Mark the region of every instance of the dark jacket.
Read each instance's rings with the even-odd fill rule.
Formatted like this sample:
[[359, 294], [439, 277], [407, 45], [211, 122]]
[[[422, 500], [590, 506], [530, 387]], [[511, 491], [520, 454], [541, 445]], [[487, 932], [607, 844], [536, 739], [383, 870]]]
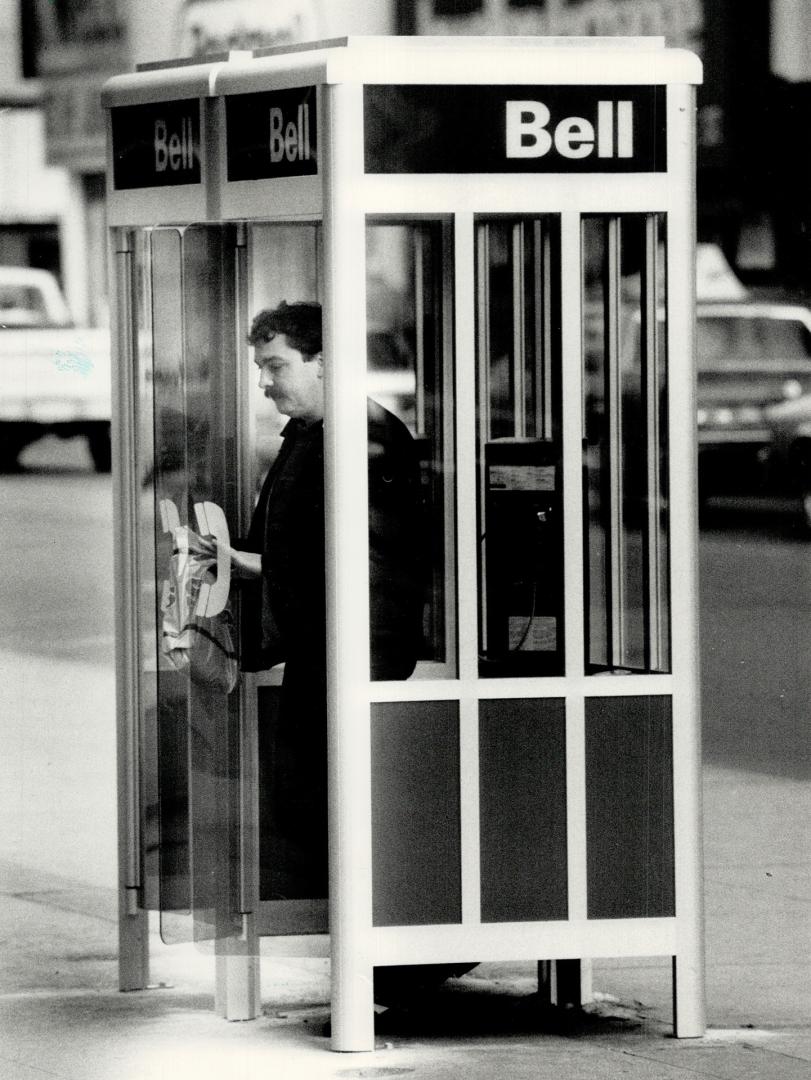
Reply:
[[[291, 421], [283, 430], [284, 444], [263, 485], [246, 541], [239, 546], [262, 555], [262, 583], [243, 589], [242, 670], [264, 670], [283, 660], [322, 681], [326, 662], [325, 552], [323, 444], [323, 425]], [[373, 679], [405, 678], [413, 671], [419, 651], [424, 593], [421, 552], [418, 464], [414, 442], [403, 423], [375, 402], [368, 401], [370, 626]]]

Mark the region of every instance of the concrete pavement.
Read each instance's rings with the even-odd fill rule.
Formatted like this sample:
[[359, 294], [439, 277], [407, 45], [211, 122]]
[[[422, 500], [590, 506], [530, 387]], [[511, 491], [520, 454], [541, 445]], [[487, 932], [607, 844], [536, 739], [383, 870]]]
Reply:
[[[558, 1080], [675, 1080], [686, 1075], [721, 1080], [797, 1080], [811, 1076], [811, 1031], [808, 1024], [761, 1026], [752, 1013], [741, 1013], [735, 1026], [710, 1028], [705, 1039], [674, 1041], [664, 1012], [645, 991], [661, 981], [661, 965], [595, 967], [595, 985], [604, 987], [584, 1013], [542, 1014], [533, 999], [532, 965], [484, 965], [425, 1000], [379, 1036], [374, 1054], [332, 1054], [319, 1029], [328, 1015], [328, 968], [326, 960], [266, 958], [263, 962], [262, 1017], [252, 1022], [227, 1024], [212, 1012], [213, 958], [193, 945], [165, 947], [152, 935], [152, 978], [163, 987], [125, 995], [115, 991], [115, 907], [113, 890], [72, 888], [70, 882], [31, 871], [10, 879], [8, 864], [0, 867], [7, 890], [2, 903], [2, 993], [0, 997], [0, 1077], [4, 1080], [175, 1080], [290, 1078], [414, 1076], [439, 1080], [554, 1077]], [[762, 978], [764, 965], [735, 964], [735, 988], [756, 999], [767, 995], [775, 980]]]
[[[318, 959], [265, 957], [262, 966], [262, 1017], [252, 1022], [228, 1024], [213, 1013], [214, 960], [205, 950], [192, 945], [163, 946], [152, 922], [151, 976], [156, 989], [122, 995], [116, 989], [116, 897], [114, 887], [23, 864], [6, 853], [0, 871], [0, 1080], [183, 1080], [340, 1077], [493, 1078], [554, 1077], [558, 1080], [667, 1080], [692, 1076], [726, 1080], [797, 1080], [811, 1076], [811, 979], [807, 826], [811, 809], [807, 786], [713, 768], [705, 775], [706, 829], [708, 1033], [704, 1039], [676, 1041], [671, 1037], [669, 963], [665, 960], [594, 963], [595, 1002], [582, 1013], [543, 1013], [533, 999], [533, 965], [484, 965], [398, 1017], [380, 1037], [374, 1054], [334, 1055], [319, 1030], [328, 1015], [328, 961]], [[56, 820], [56, 827], [86, 837], [89, 879], [99, 870], [90, 850], [108, 825], [75, 815], [71, 822]], [[101, 671], [95, 687], [106, 686]]]
[[[595, 1001], [584, 1014], [543, 1015], [532, 998], [533, 965], [483, 965], [398, 1019], [370, 1055], [333, 1055], [318, 1030], [328, 1013], [328, 970], [326, 960], [265, 958], [262, 967], [262, 1016], [254, 1022], [228, 1024], [213, 1013], [214, 958], [193, 946], [166, 946], [152, 933], [152, 981], [164, 988], [118, 994], [116, 964], [114, 696], [107, 590], [98, 599], [100, 615], [55, 631], [52, 589], [44, 588], [48, 604], [25, 604], [26, 626], [0, 622], [0, 1080], [181, 1080], [403, 1076], [471, 1079], [549, 1077], [555, 1080], [683, 1080], [688, 1076], [727, 1080], [796, 1080], [811, 1077], [811, 789], [792, 769], [704, 768], [708, 1033], [702, 1040], [675, 1041], [670, 1030], [670, 969], [667, 959], [594, 964]], [[27, 553], [22, 543], [18, 551], [0, 550], [5, 580]], [[108, 557], [90, 579], [110, 590]], [[82, 504], [102, 521], [104, 508], [84, 498]], [[77, 591], [87, 592], [89, 571], [75, 577]], [[49, 537], [57, 527], [48, 519], [40, 526]]]

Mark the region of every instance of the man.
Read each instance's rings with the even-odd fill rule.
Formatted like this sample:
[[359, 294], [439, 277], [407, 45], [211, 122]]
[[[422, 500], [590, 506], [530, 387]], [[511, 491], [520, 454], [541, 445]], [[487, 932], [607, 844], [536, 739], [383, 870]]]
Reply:
[[[283, 302], [276, 309], [261, 311], [253, 321], [248, 341], [254, 346], [260, 386], [289, 420], [282, 431], [283, 445], [262, 486], [246, 540], [230, 550], [233, 572], [246, 580], [242, 600], [242, 669], [264, 670], [284, 661], [285, 667], [270, 782], [276, 836], [272, 849], [279, 863], [270, 868], [274, 896], [308, 898], [327, 896], [327, 796], [325, 539], [323, 450], [324, 378], [320, 304]], [[369, 568], [371, 678], [378, 680], [407, 678], [414, 670], [421, 640], [425, 577], [421, 557], [418, 461], [413, 440], [402, 422], [375, 402], [368, 401]], [[470, 967], [431, 965], [418, 967], [377, 969], [374, 996], [378, 1004], [401, 1000]]]
[[[326, 633], [323, 439], [324, 377], [320, 304], [284, 302], [274, 309], [260, 312], [253, 321], [248, 340], [254, 347], [260, 387], [289, 420], [282, 432], [283, 445], [264, 482], [246, 539], [230, 549], [233, 574], [245, 580], [242, 592], [242, 669], [251, 671], [264, 670], [284, 661], [285, 665], [270, 782], [275, 830], [271, 875], [273, 894], [281, 898], [327, 896], [326, 731]], [[419, 556], [418, 519], [419, 475], [414, 443], [405, 425], [378, 404], [368, 401], [371, 672], [373, 679], [405, 679], [413, 672], [420, 642], [424, 590]]]

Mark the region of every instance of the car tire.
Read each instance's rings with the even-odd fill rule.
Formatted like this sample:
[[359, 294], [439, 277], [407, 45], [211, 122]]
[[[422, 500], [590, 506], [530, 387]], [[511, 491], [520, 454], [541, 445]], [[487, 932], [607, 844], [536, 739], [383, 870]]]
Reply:
[[96, 471], [100, 473], [106, 473], [111, 471], [111, 447], [110, 424], [100, 424], [93, 427], [87, 435], [89, 451]]
[[805, 535], [811, 538], [811, 491], [805, 491], [801, 497], [800, 520]]
[[20, 471], [19, 456], [24, 448], [37, 437], [28, 433], [21, 425], [9, 424], [1, 424], [0, 429], [0, 473], [10, 473]]

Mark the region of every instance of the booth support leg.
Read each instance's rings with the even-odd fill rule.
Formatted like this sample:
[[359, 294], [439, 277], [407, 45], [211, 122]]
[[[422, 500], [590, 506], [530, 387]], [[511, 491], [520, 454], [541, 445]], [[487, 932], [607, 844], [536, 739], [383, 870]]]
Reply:
[[149, 983], [149, 936], [148, 913], [139, 906], [138, 899], [139, 890], [130, 888], [122, 887], [119, 894], [119, 990], [124, 991], [133, 991], [146, 989]]
[[542, 1006], [579, 1006], [591, 1000], [592, 996], [592, 969], [590, 960], [567, 959], [538, 961], [538, 992]]
[[343, 962], [336, 964], [333, 959], [331, 1006], [331, 1050], [342, 1052], [360, 1052], [373, 1051], [375, 1046], [374, 1026], [373, 969], [371, 965]]
[[700, 956], [698, 959], [682, 954], [673, 957], [673, 1021], [674, 1035], [678, 1038], [701, 1038], [705, 1033], [703, 964]]
[[215, 1011], [227, 1021], [241, 1021], [257, 1019], [261, 1011], [259, 944], [252, 914], [244, 917], [244, 933], [240, 938], [231, 937], [217, 938], [215, 945]]

